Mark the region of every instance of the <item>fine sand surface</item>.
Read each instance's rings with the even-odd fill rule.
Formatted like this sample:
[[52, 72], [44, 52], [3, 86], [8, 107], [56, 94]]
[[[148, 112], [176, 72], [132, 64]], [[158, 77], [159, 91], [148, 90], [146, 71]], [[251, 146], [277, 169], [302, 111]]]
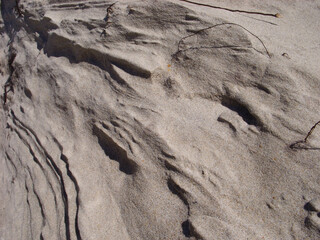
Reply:
[[0, 240], [55, 240], [59, 239], [98, 240], [173, 240], [192, 239], [215, 240], [320, 240], [320, 126], [316, 127], [306, 141], [302, 141], [315, 123], [320, 120], [320, 1], [254, 0], [193, 0], [198, 3], [214, 5], [216, 8], [177, 0], [121, 0], [117, 1], [101, 0], [76, 1], [70, 0], [1, 0], [0, 69], [1, 98], [0, 117]]

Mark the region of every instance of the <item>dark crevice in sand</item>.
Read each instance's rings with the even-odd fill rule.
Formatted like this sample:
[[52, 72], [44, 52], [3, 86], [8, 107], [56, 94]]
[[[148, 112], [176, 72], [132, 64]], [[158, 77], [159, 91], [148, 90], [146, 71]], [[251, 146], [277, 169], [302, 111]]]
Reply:
[[29, 167], [26, 167], [26, 169], [29, 175], [31, 180], [33, 193], [36, 197], [40, 210], [42, 218], [42, 224], [41, 228], [43, 229], [44, 225], [45, 227], [46, 222], [46, 218], [44, 210], [44, 207], [42, 203], [38, 193], [36, 192], [34, 182], [35, 184], [35, 182], [32, 175], [30, 170]]
[[[58, 28], [58, 25], [52, 23], [51, 19], [47, 17], [44, 17], [39, 20], [33, 17], [30, 13], [26, 12], [24, 19], [26, 24], [24, 27], [28, 33], [34, 35], [35, 39], [37, 43], [37, 47], [39, 50], [43, 49], [47, 41], [49, 34], [47, 33]], [[33, 34], [36, 33], [38, 34]]]
[[174, 159], [172, 160], [176, 159], [174, 155], [168, 153], [163, 150], [161, 150], [161, 154], [165, 157], [170, 159]]
[[119, 164], [119, 170], [123, 172], [128, 175], [131, 175], [137, 172], [138, 168], [138, 166], [136, 162], [129, 158], [125, 149], [124, 149], [118, 144], [109, 136], [101, 129], [98, 126], [94, 125], [93, 128], [93, 134], [98, 137], [98, 142], [100, 146], [104, 152], [110, 159], [118, 162]]
[[8, 126], [11, 130], [15, 132], [24, 145], [28, 148], [29, 152], [31, 155], [33, 160], [40, 168], [42, 172], [43, 172], [46, 179], [49, 185], [50, 189], [53, 194], [55, 205], [55, 209], [58, 209], [58, 205], [56, 195], [54, 191], [53, 185], [52, 184], [49, 179], [48, 174], [47, 174], [45, 169], [43, 165], [42, 165], [32, 149], [31, 145], [29, 143], [21, 134], [18, 130], [14, 128], [10, 125], [8, 123]]
[[268, 94], [271, 94], [271, 91], [265, 86], [261, 84], [256, 84], [255, 87], [260, 90], [263, 91]]
[[27, 194], [26, 195], [26, 200], [28, 208], [29, 216], [29, 224], [31, 236], [31, 239], [35, 239], [33, 237], [32, 219], [32, 212], [29, 199], [29, 188], [28, 188], [26, 180], [25, 181], [25, 189]]
[[[170, 191], [174, 194], [178, 196], [182, 202], [186, 205], [187, 209], [187, 216], [189, 219], [190, 213], [190, 206], [187, 198], [186, 195], [187, 192], [183, 189], [170, 177], [167, 181], [167, 185]], [[182, 229], [182, 233], [188, 238], [193, 236], [190, 230], [190, 223], [188, 219], [181, 224]]]
[[187, 220], [183, 222], [181, 226], [182, 226], [183, 234], [187, 237], [189, 237], [187, 238], [191, 237], [190, 229], [189, 220]]
[[15, 69], [14, 64], [13, 64], [17, 54], [15, 49], [13, 47], [11, 43], [9, 47], [8, 62], [9, 72], [9, 76], [7, 80], [4, 85], [3, 99], [3, 103], [6, 104], [7, 102], [8, 97], [8, 93], [10, 92], [14, 93], [14, 78], [18, 77], [16, 71], [15, 73]]
[[[39, 152], [42, 153], [47, 164], [52, 171], [56, 177], [56, 178], [59, 183], [61, 194], [62, 199], [64, 208], [64, 215], [65, 229], [66, 239], [71, 239], [70, 234], [70, 228], [69, 209], [68, 196], [66, 191], [65, 184], [62, 172], [53, 159], [46, 150], [41, 143], [35, 132], [30, 128], [28, 127], [21, 121], [17, 118], [13, 111], [11, 111], [12, 120], [17, 127], [23, 131], [29, 136], [34, 139], [34, 143], [38, 149]], [[28, 145], [29, 145], [30, 153], [33, 153], [34, 159], [37, 159], [27, 140], [23, 141]], [[40, 164], [39, 160], [37, 160], [38, 164], [43, 167], [41, 167], [44, 173], [46, 173], [46, 171], [44, 171], [44, 167]], [[20, 137], [21, 139], [21, 134]]]
[[243, 104], [236, 100], [229, 97], [224, 96], [222, 99], [221, 104], [226, 107], [240, 115], [242, 118], [247, 124], [252, 125], [259, 126], [259, 120], [253, 115], [245, 104]]
[[62, 153], [60, 157], [61, 160], [66, 164], [67, 174], [73, 183], [76, 191], [76, 208], [75, 225], [75, 229], [77, 237], [78, 240], [80, 240], [82, 239], [78, 222], [79, 209], [80, 205], [79, 193], [80, 191], [79, 185], [74, 175], [70, 170], [68, 158]]
[[181, 170], [177, 167], [167, 160], [165, 159], [160, 158], [158, 159], [164, 162], [164, 164], [165, 168], [170, 171], [176, 172], [177, 173], [181, 173]]
[[220, 116], [219, 116], [217, 120], [219, 121], [217, 122], [226, 123], [233, 132], [236, 133], [237, 131], [236, 127], [229, 121], [226, 119]]
[[186, 194], [185, 190], [184, 190], [171, 178], [169, 178], [167, 182], [167, 185], [169, 189], [173, 194], [177, 195], [188, 208], [189, 210], [189, 204], [186, 196], [184, 195]]
[[195, 228], [191, 221], [187, 222], [189, 223], [188, 225], [190, 233], [190, 236], [195, 237], [193, 238], [197, 239], [201, 240], [206, 238], [202, 236]]
[[49, 36], [45, 46], [44, 51], [48, 56], [60, 57], [64, 57], [68, 58], [71, 63], [75, 63], [86, 62], [90, 64], [94, 65], [110, 73], [111, 77], [118, 81], [122, 85], [126, 83], [115, 71], [112, 66], [112, 64], [116, 66], [131, 75], [136, 76], [143, 78], [148, 78], [151, 76], [151, 72], [136, 65], [126, 60], [127, 59], [118, 58], [94, 49], [82, 47], [81, 45], [73, 43], [74, 42], [55, 33], [49, 34]]
[[12, 177], [16, 178], [18, 173], [18, 171], [17, 167], [14, 163], [14, 162], [6, 150], [5, 152], [5, 158], [10, 164], [11, 165], [13, 166], [14, 170], [14, 176]]

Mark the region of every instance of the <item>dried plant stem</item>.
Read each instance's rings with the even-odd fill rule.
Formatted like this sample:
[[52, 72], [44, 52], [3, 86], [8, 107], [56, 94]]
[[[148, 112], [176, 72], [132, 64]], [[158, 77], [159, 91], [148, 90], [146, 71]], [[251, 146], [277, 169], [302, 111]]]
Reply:
[[307, 140], [314, 130], [319, 123], [320, 125], [320, 121], [318, 121], [318, 122], [314, 124], [306, 136], [303, 141], [306, 142], [307, 142]]
[[202, 6], [208, 7], [216, 9], [224, 10], [232, 12], [236, 12], [250, 14], [260, 15], [274, 17], [278, 18], [279, 16], [279, 14], [266, 13], [262, 12], [248, 11], [235, 9], [231, 9], [223, 7], [216, 6], [207, 4], [200, 3], [187, 0], [178, 0], [181, 1], [186, 2], [188, 3], [197, 5]]
[[316, 147], [313, 147], [307, 146], [307, 141], [310, 136], [314, 130], [317, 126], [319, 123], [320, 125], [320, 121], [319, 121], [315, 123], [309, 131], [304, 139], [296, 142], [294, 143], [289, 146], [292, 149], [297, 149], [314, 150], [320, 150], [320, 148]]
[[265, 45], [261, 39], [256, 35], [244, 27], [238, 24], [234, 23], [222, 23], [218, 24], [201, 29], [197, 31], [196, 32], [184, 37], [179, 40], [178, 44], [178, 48], [177, 53], [181, 52], [180, 47], [182, 41], [188, 38], [196, 35], [202, 32], [213, 28], [216, 27], [224, 25], [234, 25], [240, 27], [259, 40], [263, 46], [269, 58], [271, 58], [271, 56]]

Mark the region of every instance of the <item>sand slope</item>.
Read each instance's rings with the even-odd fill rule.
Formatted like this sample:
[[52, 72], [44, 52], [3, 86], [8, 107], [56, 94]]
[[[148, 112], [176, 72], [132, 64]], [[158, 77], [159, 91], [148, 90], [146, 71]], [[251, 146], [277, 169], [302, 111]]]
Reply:
[[[112, 5], [113, 1], [21, 0], [17, 6], [15, 0], [2, 0], [0, 83], [2, 87], [0, 141], [1, 149], [0, 239], [211, 239], [318, 239], [320, 235], [320, 176], [319, 171], [320, 127], [314, 130], [306, 143], [292, 144], [304, 138], [312, 126], [319, 120], [320, 89], [319, 50], [320, 2], [278, 1], [196, 1], [229, 9], [217, 9], [181, 1], [119, 1]], [[258, 13], [278, 14], [279, 18]], [[233, 12], [228, 10], [240, 9], [247, 12]]]

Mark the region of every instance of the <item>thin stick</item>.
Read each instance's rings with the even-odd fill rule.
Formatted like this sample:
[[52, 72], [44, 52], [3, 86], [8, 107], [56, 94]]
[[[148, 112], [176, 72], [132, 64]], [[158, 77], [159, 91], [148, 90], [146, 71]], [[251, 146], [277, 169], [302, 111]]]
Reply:
[[315, 123], [309, 131], [304, 139], [296, 142], [290, 145], [289, 147], [292, 149], [297, 149], [314, 150], [320, 150], [320, 148], [309, 147], [305, 144], [307, 144], [307, 141], [310, 136], [318, 124], [320, 124], [320, 121], [316, 122], [318, 123]]
[[271, 58], [270, 54], [262, 40], [256, 35], [247, 29], [240, 25], [235, 23], [221, 23], [199, 30], [194, 33], [184, 37], [179, 40], [178, 45], [178, 49], [177, 53], [181, 51], [180, 48], [181, 42], [185, 39], [193, 36], [200, 33], [201, 32], [205, 31], [218, 26], [225, 25], [235, 25], [240, 27], [259, 40], [263, 46], [269, 58]]
[[302, 141], [307, 142], [307, 140], [312, 133], [316, 127], [320, 122], [319, 120], [317, 123], [315, 123], [308, 133], [304, 140]]
[[236, 12], [250, 14], [260, 15], [274, 17], [278, 18], [279, 16], [278, 12], [277, 14], [266, 13], [262, 12], [248, 11], [235, 9], [231, 9], [223, 7], [215, 6], [207, 4], [200, 3], [187, 0], [178, 0], [181, 1], [197, 5], [202, 6], [208, 7], [216, 9], [224, 10], [232, 12]]

